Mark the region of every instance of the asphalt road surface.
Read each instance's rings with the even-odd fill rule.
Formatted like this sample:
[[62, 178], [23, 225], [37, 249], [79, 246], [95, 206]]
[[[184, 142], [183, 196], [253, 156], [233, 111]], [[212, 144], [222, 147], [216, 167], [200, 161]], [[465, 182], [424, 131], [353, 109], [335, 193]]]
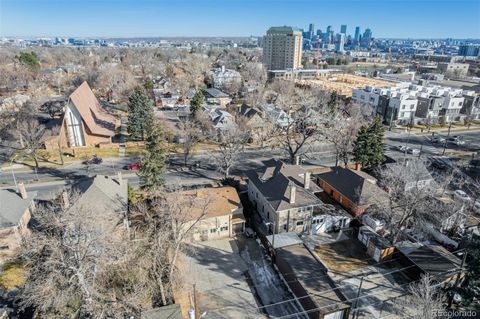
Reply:
[[[101, 165], [87, 165], [77, 162], [63, 168], [54, 168], [40, 169], [36, 172], [32, 171], [14, 171], [16, 182], [24, 182], [29, 190], [38, 191], [40, 197], [49, 198], [64, 186], [72, 183], [79, 179], [97, 174], [114, 175], [120, 170], [133, 186], [138, 186], [139, 182], [135, 172], [124, 170], [125, 166], [135, 163], [138, 159], [132, 158], [123, 158], [119, 159], [106, 159]], [[174, 156], [170, 158], [170, 164], [165, 177], [167, 185], [173, 185], [180, 184], [185, 186], [204, 185], [213, 185], [221, 180], [222, 176], [213, 162], [211, 154], [204, 153], [192, 156], [189, 161], [190, 167], [183, 167], [182, 156]], [[386, 132], [386, 155], [396, 158], [404, 154], [395, 148], [402, 145], [421, 150], [421, 156], [442, 155], [444, 145], [431, 143], [430, 136], [406, 133]], [[261, 167], [267, 161], [273, 158], [278, 159], [288, 160], [284, 151], [267, 149], [255, 150], [250, 149], [243, 154], [240, 162], [234, 166], [231, 172], [232, 176], [242, 176], [245, 170]], [[303, 165], [332, 166], [335, 162], [334, 148], [330, 145], [318, 143], [305, 149], [308, 153], [303, 157]], [[460, 150], [472, 152], [480, 151], [480, 132], [471, 132], [459, 134], [454, 133], [450, 135], [462, 135], [467, 144], [460, 146], [447, 144], [447, 149]], [[7, 169], [0, 173], [0, 188], [12, 187], [14, 183], [12, 172]]]

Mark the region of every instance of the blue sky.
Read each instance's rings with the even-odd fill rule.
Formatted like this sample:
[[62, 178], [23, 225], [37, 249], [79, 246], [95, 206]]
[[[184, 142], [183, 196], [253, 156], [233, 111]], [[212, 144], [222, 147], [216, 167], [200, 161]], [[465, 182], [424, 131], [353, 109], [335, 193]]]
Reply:
[[153, 36], [237, 36], [262, 35], [269, 26], [278, 25], [289, 25], [307, 28], [310, 22], [315, 23], [315, 27], [324, 30], [327, 25], [332, 25], [335, 31], [339, 30], [341, 24], [347, 24], [349, 34], [357, 24], [363, 30], [367, 27], [372, 28], [374, 37], [473, 38], [480, 38], [480, 0], [344, 0], [168, 0], [0, 0], [0, 36], [23, 36], [130, 37]]

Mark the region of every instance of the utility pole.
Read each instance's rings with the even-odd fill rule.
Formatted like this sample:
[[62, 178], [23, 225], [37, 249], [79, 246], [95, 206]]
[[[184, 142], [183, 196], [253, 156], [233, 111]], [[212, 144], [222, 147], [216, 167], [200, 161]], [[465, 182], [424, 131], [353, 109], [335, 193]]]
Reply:
[[197, 317], [197, 306], [196, 289], [196, 284], [193, 284], [193, 300], [194, 314], [194, 318], [192, 319], [196, 319]]
[[358, 310], [355, 309], [357, 309], [358, 301], [360, 295], [363, 282], [363, 277], [364, 279], [363, 275], [360, 280], [360, 282], [357, 293], [355, 303], [354, 311], [356, 311], [356, 312], [353, 317], [354, 318], [358, 318]]
[[444, 143], [444, 146], [443, 150], [442, 155], [444, 155], [447, 147], [448, 139], [449, 138], [452, 124], [452, 123], [450, 120], [449, 124], [447, 136]]

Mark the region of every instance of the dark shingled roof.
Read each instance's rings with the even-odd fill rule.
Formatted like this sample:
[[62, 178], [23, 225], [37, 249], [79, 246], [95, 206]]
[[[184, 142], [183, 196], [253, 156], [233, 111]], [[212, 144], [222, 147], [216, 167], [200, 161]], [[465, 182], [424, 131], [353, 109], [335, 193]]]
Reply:
[[261, 111], [258, 109], [254, 107], [251, 107], [245, 104], [241, 104], [243, 105], [240, 107], [239, 113], [243, 116], [249, 119], [253, 117], [256, 113], [257, 114], [261, 115]]
[[228, 97], [228, 94], [227, 94], [223, 92], [218, 89], [214, 88], [209, 88], [204, 91], [204, 94], [207, 96], [205, 97], [220, 98]]
[[385, 192], [372, 182], [376, 179], [365, 173], [341, 167], [332, 167], [328, 172], [317, 174], [316, 176], [328, 184], [352, 202], [358, 205], [366, 205], [373, 202], [373, 199], [378, 200], [379, 196], [384, 196]]
[[[246, 175], [272, 206], [277, 211], [298, 207], [319, 205], [323, 202], [314, 194], [322, 189], [311, 180], [309, 189], [304, 189], [304, 174], [308, 171], [298, 165], [291, 165], [273, 159], [269, 161], [265, 167], [245, 172]], [[295, 203], [289, 204], [290, 189], [293, 184], [296, 188], [296, 198]]]
[[448, 273], [453, 272], [461, 266], [461, 260], [441, 246], [435, 245], [424, 245], [419, 247], [411, 246], [398, 245], [397, 248], [414, 264], [427, 273], [435, 277], [449, 278]]
[[284, 278], [290, 285], [294, 287], [298, 284], [302, 286], [306, 294], [297, 293], [296, 298], [302, 298], [308, 293], [316, 304], [315, 308], [311, 306], [304, 310], [311, 312], [317, 309], [323, 315], [336, 312], [342, 309], [346, 309], [350, 307], [345, 298], [328, 274], [327, 270], [312, 254], [304, 245], [290, 245], [292, 246], [283, 247], [276, 250], [277, 261], [283, 261], [282, 273]]

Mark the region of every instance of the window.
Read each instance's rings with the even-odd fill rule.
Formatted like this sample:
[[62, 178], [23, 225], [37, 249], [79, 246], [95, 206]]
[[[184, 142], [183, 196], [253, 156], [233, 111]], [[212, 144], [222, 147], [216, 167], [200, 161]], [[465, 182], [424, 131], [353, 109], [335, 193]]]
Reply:
[[220, 228], [220, 231], [227, 231], [228, 230], [228, 226], [224, 226]]
[[210, 228], [210, 233], [214, 233], [218, 230], [216, 228], [212, 228], [211, 230]]
[[297, 221], [296, 224], [297, 228], [299, 226], [303, 226], [304, 225], [304, 221], [303, 220], [301, 221]]
[[283, 226], [283, 230], [287, 230], [287, 224], [284, 224]]

